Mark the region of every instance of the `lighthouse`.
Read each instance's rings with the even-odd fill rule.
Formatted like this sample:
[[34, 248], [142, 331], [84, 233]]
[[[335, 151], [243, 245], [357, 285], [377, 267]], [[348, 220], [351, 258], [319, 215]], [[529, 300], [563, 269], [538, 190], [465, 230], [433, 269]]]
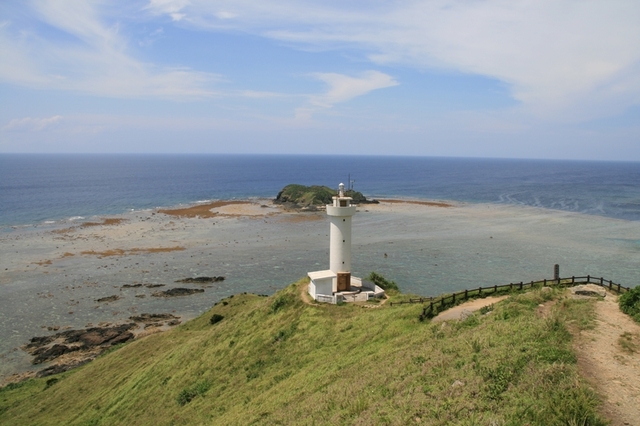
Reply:
[[329, 249], [329, 270], [309, 272], [310, 283], [308, 289], [309, 294], [317, 301], [330, 303], [367, 301], [371, 298], [384, 296], [384, 290], [372, 283], [369, 283], [351, 275], [352, 233], [352, 219], [356, 212], [356, 206], [351, 204], [352, 198], [345, 195], [344, 183], [340, 183], [337, 195], [332, 197], [332, 204], [326, 206], [326, 212], [330, 222]]
[[330, 271], [336, 274], [336, 290], [339, 292], [350, 290], [351, 280], [351, 236], [352, 218], [356, 211], [356, 207], [351, 205], [352, 198], [345, 196], [344, 188], [344, 184], [340, 182], [338, 195], [333, 197], [333, 205], [326, 205], [326, 212], [330, 219]]

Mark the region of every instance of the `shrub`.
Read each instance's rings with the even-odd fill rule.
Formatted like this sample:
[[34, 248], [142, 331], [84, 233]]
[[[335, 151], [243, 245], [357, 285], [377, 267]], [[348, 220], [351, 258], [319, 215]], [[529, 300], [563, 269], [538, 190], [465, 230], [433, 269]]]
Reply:
[[184, 406], [196, 397], [204, 395], [211, 387], [211, 382], [204, 380], [199, 382], [188, 388], [183, 389], [178, 396], [177, 401], [180, 406]]
[[288, 295], [281, 295], [277, 297], [276, 297], [271, 305], [271, 312], [275, 314], [276, 313], [281, 309], [285, 307], [290, 301], [290, 299]]
[[375, 272], [371, 272], [365, 279], [370, 281], [386, 291], [399, 291], [399, 288], [395, 281], [390, 281], [381, 275]]
[[619, 297], [619, 304], [621, 311], [632, 317], [636, 322], [640, 322], [640, 286], [636, 286], [635, 288], [631, 289]]
[[210, 324], [215, 324], [223, 320], [224, 318], [225, 317], [219, 314], [213, 314], [213, 315], [210, 319]]

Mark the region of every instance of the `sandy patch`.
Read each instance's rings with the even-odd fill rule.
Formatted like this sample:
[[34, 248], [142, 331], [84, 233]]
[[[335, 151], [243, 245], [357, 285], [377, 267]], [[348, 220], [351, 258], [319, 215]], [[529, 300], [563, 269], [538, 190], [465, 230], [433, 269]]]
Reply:
[[482, 308], [501, 301], [510, 296], [501, 296], [499, 297], [490, 297], [472, 300], [459, 305], [442, 312], [432, 319], [432, 322], [440, 322], [460, 319], [463, 311], [473, 312]]
[[422, 201], [410, 200], [386, 199], [378, 199], [382, 203], [396, 203], [411, 204], [428, 206], [435, 207], [439, 207], [448, 208], [455, 206], [452, 204], [441, 202]]
[[213, 212], [223, 216], [241, 217], [242, 216], [263, 216], [272, 215], [280, 212], [280, 209], [268, 205], [253, 203], [245, 203], [241, 204], [232, 204], [226, 205], [213, 209]]
[[301, 213], [283, 214], [279, 216], [278, 221], [282, 223], [297, 223], [322, 220], [326, 218], [326, 213], [321, 213], [299, 212]]
[[[596, 303], [596, 327], [592, 330], [582, 331], [576, 343], [579, 370], [601, 395], [604, 399], [603, 415], [611, 421], [613, 426], [632, 425], [640, 425], [640, 347], [640, 325], [619, 310], [616, 297], [608, 293], [605, 299]], [[636, 349], [632, 351], [626, 350], [621, 344], [621, 339], [634, 339]]]

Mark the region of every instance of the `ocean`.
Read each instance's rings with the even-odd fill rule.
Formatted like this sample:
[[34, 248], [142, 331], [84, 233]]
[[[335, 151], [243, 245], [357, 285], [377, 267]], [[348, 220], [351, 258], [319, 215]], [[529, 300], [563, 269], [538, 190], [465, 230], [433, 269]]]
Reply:
[[282, 187], [291, 183], [337, 187], [338, 183], [352, 180], [354, 188], [369, 197], [404, 197], [480, 203], [515, 204], [589, 214], [636, 221], [640, 220], [640, 162], [612, 162], [419, 157], [254, 155], [58, 155], [0, 154], [0, 227], [30, 225], [178, 205], [208, 200], [244, 199], [253, 197], [274, 198]]
[[[404, 293], [433, 297], [444, 292], [553, 277], [553, 265], [561, 264], [561, 276], [597, 275], [632, 288], [640, 282], [640, 163], [408, 157], [337, 156], [190, 155], [0, 155], [0, 381], [11, 374], [38, 368], [19, 347], [35, 336], [51, 334], [50, 328], [80, 328], [107, 322], [123, 322], [136, 313], [174, 313], [186, 321], [202, 313], [223, 298], [243, 291], [269, 295], [315, 270], [328, 268], [328, 225], [324, 217], [317, 220], [288, 221], [279, 216], [177, 220], [152, 210], [212, 200], [275, 198], [280, 189], [290, 183], [334, 186], [350, 183], [369, 198], [406, 198], [451, 201], [455, 208], [422, 207], [410, 204], [359, 208], [353, 224], [353, 274], [361, 277], [374, 270], [397, 282]], [[132, 284], [161, 284], [169, 288], [178, 286], [175, 280], [196, 276], [226, 276], [225, 281], [209, 286], [199, 295], [171, 299], [154, 297], [151, 289], [126, 287]], [[184, 246], [184, 250], [162, 253], [135, 252], [120, 256], [100, 256], [105, 249], [150, 248]], [[86, 228], [77, 226], [95, 217], [124, 217], [123, 226]], [[99, 303], [98, 298], [119, 295], [115, 302]]]

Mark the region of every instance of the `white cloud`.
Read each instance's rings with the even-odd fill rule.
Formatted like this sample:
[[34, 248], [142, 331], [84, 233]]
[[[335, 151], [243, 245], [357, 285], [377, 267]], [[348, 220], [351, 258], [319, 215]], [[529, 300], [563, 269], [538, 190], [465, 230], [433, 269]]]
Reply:
[[32, 3], [34, 10], [41, 21], [66, 34], [64, 41], [41, 37], [34, 32], [14, 29], [9, 25], [0, 28], [0, 80], [29, 87], [68, 90], [108, 97], [154, 97], [176, 99], [207, 97], [217, 94], [211, 86], [220, 79], [218, 75], [194, 71], [188, 68], [167, 68], [139, 61], [128, 50], [128, 40], [120, 35], [118, 24], [106, 24], [102, 15], [107, 13], [100, 10], [101, 5], [78, 0], [50, 0]]
[[61, 121], [63, 117], [59, 115], [56, 115], [51, 117], [45, 118], [36, 118], [26, 117], [19, 119], [13, 119], [7, 124], [3, 128], [3, 130], [8, 131], [41, 131], [54, 125]]
[[[200, 29], [233, 29], [287, 42], [302, 48], [339, 49], [345, 47], [360, 49], [364, 56], [375, 63], [400, 64], [422, 69], [436, 68], [491, 77], [507, 83], [514, 98], [522, 103], [524, 111], [543, 118], [582, 119], [606, 114], [640, 103], [640, 86], [638, 82], [640, 63], [640, 24], [640, 2], [629, 0], [614, 0], [605, 2], [598, 0], [543, 0], [520, 2], [505, 0], [467, 1], [457, 0], [356, 2], [296, 0], [221, 0], [214, 2], [203, 0], [192, 0], [189, 5], [178, 1], [170, 2], [184, 14], [184, 22]], [[221, 11], [232, 14], [235, 19], [222, 22], [219, 18]], [[148, 6], [161, 14], [163, 9], [151, 2]]]
[[320, 95], [313, 95], [309, 97], [308, 105], [301, 107], [296, 110], [296, 117], [306, 119], [310, 118], [312, 113], [320, 109], [331, 108], [336, 104], [348, 101], [356, 97], [364, 95], [374, 90], [395, 86], [399, 84], [393, 77], [378, 71], [366, 71], [359, 77], [353, 77], [336, 73], [314, 73], [312, 76], [324, 82], [329, 86], [327, 91]]

